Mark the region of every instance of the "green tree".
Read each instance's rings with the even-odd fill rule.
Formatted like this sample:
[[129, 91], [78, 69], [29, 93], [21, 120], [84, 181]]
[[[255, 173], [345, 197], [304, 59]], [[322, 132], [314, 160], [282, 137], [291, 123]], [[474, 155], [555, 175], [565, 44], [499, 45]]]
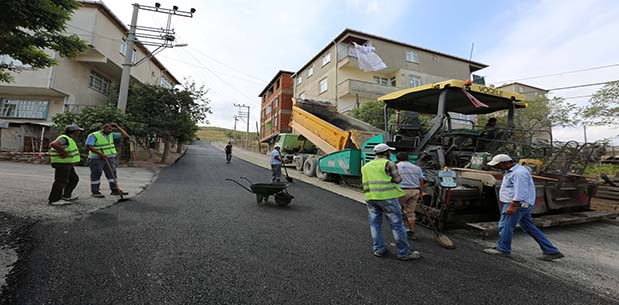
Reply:
[[127, 107], [128, 120], [142, 123], [143, 127], [138, 134], [144, 136], [148, 135], [162, 137], [164, 144], [164, 151], [160, 162], [165, 162], [168, 156], [172, 142], [175, 140], [179, 143], [186, 143], [194, 139], [198, 128], [197, 124], [201, 122], [207, 122], [206, 118], [210, 111], [209, 101], [206, 95], [209, 91], [201, 87], [197, 87], [194, 82], [188, 81], [180, 88], [169, 89], [153, 85], [135, 85], [130, 88]]
[[377, 128], [381, 129], [385, 129], [384, 112], [384, 103], [376, 101], [372, 101], [363, 104], [358, 108], [352, 110], [352, 116], [355, 118], [365, 122]]
[[582, 117], [585, 124], [595, 126], [614, 126], [619, 125], [619, 81], [617, 81], [608, 83], [594, 94], [589, 102], [586, 106], [582, 107], [579, 113]]
[[[45, 68], [58, 63], [48, 54], [43, 50], [48, 49], [56, 51], [63, 57], [74, 57], [87, 49], [87, 44], [76, 35], [67, 35], [63, 34], [66, 22], [70, 19], [71, 13], [80, 6], [76, 0], [1, 0], [0, 5], [0, 55], [7, 55], [14, 59], [19, 61], [24, 65], [28, 65], [35, 69]], [[12, 81], [11, 71], [19, 72], [21, 67], [13, 63], [0, 63], [0, 82], [8, 82]]]

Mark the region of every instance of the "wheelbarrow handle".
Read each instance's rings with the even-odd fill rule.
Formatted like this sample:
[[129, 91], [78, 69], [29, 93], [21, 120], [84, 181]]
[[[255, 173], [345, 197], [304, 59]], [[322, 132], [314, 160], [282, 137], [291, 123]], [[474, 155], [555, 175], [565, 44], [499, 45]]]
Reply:
[[255, 184], [247, 178], [248, 177], [242, 176], [241, 175], [240, 179], [243, 179], [249, 182], [251, 184]]
[[233, 179], [229, 178], [224, 179], [230, 181], [231, 181], [237, 184], [251, 193], [255, 193], [252, 190], [243, 185], [237, 181]]

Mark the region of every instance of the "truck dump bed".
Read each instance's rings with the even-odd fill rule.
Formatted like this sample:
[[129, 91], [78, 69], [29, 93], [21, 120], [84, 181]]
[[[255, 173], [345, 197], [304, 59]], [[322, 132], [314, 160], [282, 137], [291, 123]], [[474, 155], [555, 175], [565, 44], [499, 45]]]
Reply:
[[353, 148], [360, 149], [362, 144], [368, 139], [384, 132], [371, 125], [341, 113], [338, 113], [335, 106], [328, 102], [303, 99], [293, 99], [293, 110], [291, 126], [296, 132], [302, 135], [317, 146], [321, 150], [327, 154], [348, 148]]

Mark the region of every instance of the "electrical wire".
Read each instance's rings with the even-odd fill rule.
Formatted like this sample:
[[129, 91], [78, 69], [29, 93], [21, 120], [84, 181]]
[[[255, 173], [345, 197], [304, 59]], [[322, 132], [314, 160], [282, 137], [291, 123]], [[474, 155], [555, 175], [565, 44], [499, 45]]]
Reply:
[[[246, 82], [251, 82], [256, 85], [265, 86], [266, 86], [266, 83], [256, 81], [256, 80], [244, 78], [235, 75], [217, 71], [211, 69], [211, 71], [212, 71], [218, 74], [224, 75], [241, 80], [248, 81]], [[190, 63], [186, 61], [178, 60], [178, 59], [160, 55], [159, 57], [185, 64], [194, 68], [206, 69], [210, 69], [202, 65], [197, 65], [194, 63]]]
[[574, 70], [567, 71], [541, 75], [534, 76], [522, 78], [509, 80], [493, 82], [494, 85], [508, 83], [519, 81], [526, 80], [556, 76], [574, 73], [604, 69], [614, 67], [618, 67], [619, 63], [616, 64], [612, 64], [608, 65], [591, 67], [582, 69]]
[[250, 97], [245, 94], [234, 86], [224, 80], [210, 69], [206, 66], [192, 54], [190, 53], [186, 50], [182, 49], [183, 53], [184, 52], [192, 58], [201, 65], [209, 72], [223, 83], [225, 84], [235, 91], [240, 95], [246, 98], [253, 103], [256, 104], [260, 105], [260, 103], [253, 98]]
[[224, 63], [209, 55], [208, 55], [197, 49], [192, 47], [188, 47], [191, 49], [195, 51], [199, 54], [212, 60], [222, 65], [227, 67], [232, 70], [233, 70], [246, 76], [260, 81], [263, 83], [267, 84], [269, 82], [260, 78], [247, 74], [247, 73], [233, 67]]
[[[575, 85], [571, 86], [554, 88], [548, 89], [545, 91], [557, 91], [571, 89], [586, 87], [594, 86], [598, 86], [605, 85], [612, 82], [616, 82], [619, 81], [619, 80], [613, 80], [615, 81], [610, 81], [595, 83], [583, 84], [579, 85]], [[539, 91], [526, 91], [521, 93], [524, 93], [522, 94], [528, 93], [532, 93], [537, 92]]]

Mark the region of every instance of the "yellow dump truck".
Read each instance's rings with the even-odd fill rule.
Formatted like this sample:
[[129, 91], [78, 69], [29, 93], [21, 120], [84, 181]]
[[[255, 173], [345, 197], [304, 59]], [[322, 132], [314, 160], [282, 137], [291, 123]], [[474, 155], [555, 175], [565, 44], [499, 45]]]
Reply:
[[313, 143], [320, 151], [318, 155], [300, 154], [294, 157], [294, 163], [297, 170], [302, 170], [307, 176], [317, 176], [321, 179], [326, 180], [333, 174], [356, 176], [360, 175], [361, 159], [361, 151], [368, 140], [377, 136], [382, 140], [383, 131], [364, 122], [338, 112], [335, 106], [328, 102], [293, 98], [293, 105], [291, 125], [294, 131]]

